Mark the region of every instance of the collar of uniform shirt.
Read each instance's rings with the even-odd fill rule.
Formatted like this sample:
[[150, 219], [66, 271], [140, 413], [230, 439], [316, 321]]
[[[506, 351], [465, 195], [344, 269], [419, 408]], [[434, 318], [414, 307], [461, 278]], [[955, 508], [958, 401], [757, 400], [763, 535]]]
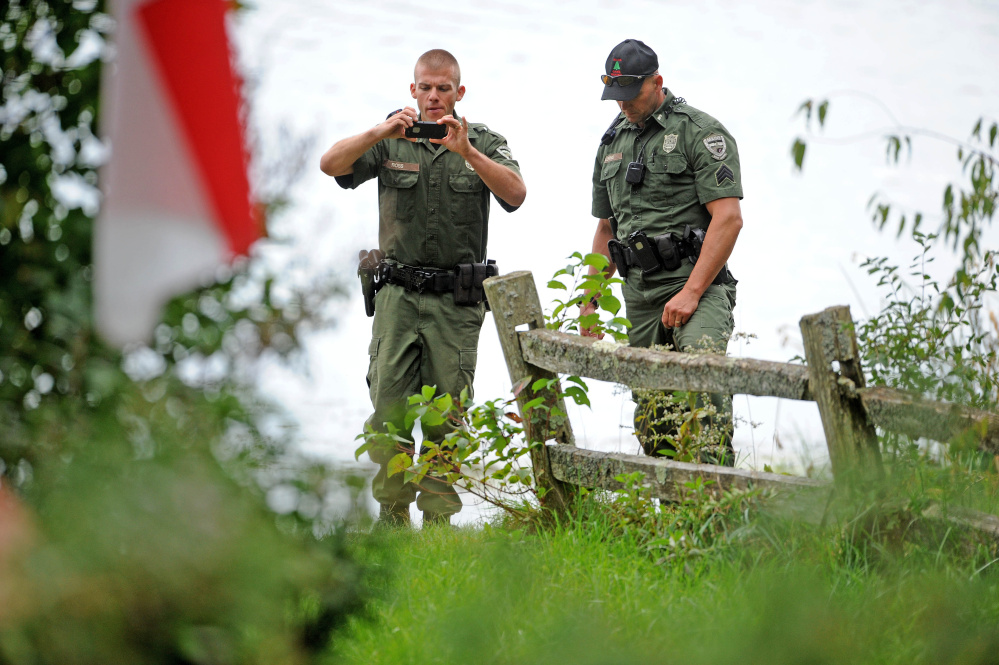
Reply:
[[[646, 120], [646, 127], [648, 120], [653, 119], [657, 121], [662, 127], [665, 127], [665, 123], [672, 110], [671, 106], [677, 98], [668, 88], [662, 88], [665, 94], [665, 98], [662, 104]], [[640, 130], [645, 129], [636, 123], [632, 123], [623, 117], [623, 123], [619, 125], [619, 129], [631, 129]]]

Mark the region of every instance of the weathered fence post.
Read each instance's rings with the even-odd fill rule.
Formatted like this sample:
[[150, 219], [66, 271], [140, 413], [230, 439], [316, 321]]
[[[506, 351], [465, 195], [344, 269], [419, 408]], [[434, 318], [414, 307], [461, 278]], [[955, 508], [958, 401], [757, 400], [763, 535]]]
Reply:
[[[529, 384], [541, 378], [556, 378], [555, 373], [527, 363], [522, 353], [517, 327], [527, 325], [529, 329], [544, 328], [544, 318], [533, 277], [529, 271], [520, 271], [487, 279], [483, 284], [493, 315], [512, 383], [516, 385], [526, 379], [530, 379], [517, 396], [523, 422], [525, 437], [528, 443], [541, 443], [530, 452], [537, 487], [543, 495], [541, 504], [559, 510], [567, 508], [575, 488], [556, 479], [552, 473], [546, 445], [548, 428], [534, 421], [530, 413], [525, 413], [523, 404], [537, 396], [545, 397], [547, 403], [567, 414], [562, 395], [548, 391], [533, 392]], [[560, 443], [575, 445], [568, 416], [557, 426], [554, 438]]]
[[[810, 381], [810, 391], [818, 406], [826, 438], [835, 481], [841, 488], [860, 481], [882, 477], [883, 471], [876, 433], [856, 392], [865, 385], [850, 309], [846, 306], [837, 306], [801, 318], [800, 323]], [[833, 366], [838, 363], [838, 372]]]

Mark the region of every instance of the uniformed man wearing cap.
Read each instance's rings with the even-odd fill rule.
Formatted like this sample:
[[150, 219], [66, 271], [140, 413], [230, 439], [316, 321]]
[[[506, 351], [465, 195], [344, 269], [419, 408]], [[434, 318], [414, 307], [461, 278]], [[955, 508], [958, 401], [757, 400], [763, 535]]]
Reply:
[[[367, 424], [382, 431], [389, 421], [412, 438], [403, 421], [408, 398], [427, 384], [455, 396], [473, 384], [479, 333], [485, 311], [480, 281], [492, 270], [486, 263], [487, 225], [491, 193], [506, 211], [516, 210], [526, 198], [526, 187], [505, 138], [483, 125], [456, 118], [455, 105], [465, 94], [458, 63], [451, 53], [437, 48], [421, 55], [416, 64], [410, 91], [419, 110], [406, 106], [366, 132], [338, 141], [321, 158], [321, 169], [347, 189], [377, 177], [379, 201], [379, 247], [385, 258], [379, 272], [383, 285], [377, 293], [367, 378], [374, 411]], [[376, 449], [368, 454], [381, 467], [373, 482], [373, 494], [381, 506], [381, 520], [397, 524], [409, 524], [409, 506], [415, 500], [426, 522], [446, 523], [462, 506], [452, 486], [428, 477], [420, 486], [404, 482], [403, 473], [387, 475], [387, 464], [399, 449]], [[448, 131], [442, 139], [406, 139], [404, 132], [418, 120], [445, 125]], [[424, 440], [440, 442], [453, 427], [449, 424], [423, 428]]]
[[[610, 275], [619, 269], [626, 281], [623, 287], [631, 346], [669, 345], [680, 351], [694, 350], [706, 344], [723, 353], [734, 326], [732, 312], [736, 299], [736, 284], [726, 265], [743, 224], [739, 202], [743, 195], [737, 144], [722, 124], [664, 88], [656, 53], [641, 41], [629, 39], [614, 47], [606, 61], [602, 99], [616, 101], [621, 112], [601, 141], [593, 171], [592, 214], [599, 219], [591, 249], [611, 258]], [[734, 464], [731, 443], [731, 397], [712, 394], [724, 435], [721, 449], [705, 461]], [[648, 455], [662, 452], [665, 430], [648, 422], [649, 405], [640, 403], [636, 409], [636, 432]], [[595, 305], [586, 303], [582, 313], [592, 313]]]

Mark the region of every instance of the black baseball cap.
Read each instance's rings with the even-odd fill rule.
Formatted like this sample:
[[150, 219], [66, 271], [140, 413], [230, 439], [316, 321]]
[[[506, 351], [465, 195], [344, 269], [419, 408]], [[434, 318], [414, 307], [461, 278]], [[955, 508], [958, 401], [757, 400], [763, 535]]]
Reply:
[[[658, 70], [658, 59], [656, 53], [642, 41], [630, 39], [626, 39], [613, 49], [607, 59], [605, 67], [606, 75], [615, 78], [621, 76], [645, 76], [653, 74]], [[642, 88], [638, 82], [624, 87], [613, 81], [611, 85], [605, 85], [601, 99], [606, 100], [628, 101], [637, 96]]]

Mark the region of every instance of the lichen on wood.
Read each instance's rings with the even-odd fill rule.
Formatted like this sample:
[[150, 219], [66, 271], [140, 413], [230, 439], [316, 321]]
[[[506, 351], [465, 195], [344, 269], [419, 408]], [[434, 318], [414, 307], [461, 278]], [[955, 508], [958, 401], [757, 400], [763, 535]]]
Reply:
[[651, 496], [669, 501], [681, 501], [692, 491], [687, 484], [699, 478], [705, 482], [704, 490], [715, 495], [730, 490], [773, 490], [784, 498], [776, 498], [777, 504], [796, 516], [808, 520], [817, 520], [832, 488], [829, 483], [810, 478], [703, 464], [688, 463], [637, 455], [597, 452], [564, 445], [548, 445], [552, 474], [564, 482], [586, 487], [610, 490], [623, 489], [625, 485], [614, 478], [641, 471]]
[[[812, 394], [819, 408], [833, 472], [837, 485], [859, 487], [869, 481], [883, 476], [879, 446], [876, 432], [858, 398], [852, 397], [842, 389], [839, 382], [843, 375], [858, 387], [863, 387], [863, 376], [860, 372], [852, 319], [849, 308], [841, 306], [828, 308], [822, 312], [802, 317], [800, 323]], [[841, 371], [835, 370], [833, 363], [838, 363]]]
[[531, 363], [549, 370], [623, 384], [633, 388], [660, 390], [689, 390], [701, 392], [770, 396], [810, 401], [808, 370], [805, 366], [751, 359], [734, 358], [716, 354], [682, 353], [632, 347], [600, 344], [593, 338], [540, 329], [520, 333], [520, 344], [525, 359]]
[[969, 433], [979, 441], [979, 450], [999, 456], [999, 414], [938, 401], [923, 399], [905, 392], [885, 387], [872, 387], [857, 391], [864, 407], [874, 425], [883, 429], [904, 434], [913, 438], [925, 438], [946, 442]]

